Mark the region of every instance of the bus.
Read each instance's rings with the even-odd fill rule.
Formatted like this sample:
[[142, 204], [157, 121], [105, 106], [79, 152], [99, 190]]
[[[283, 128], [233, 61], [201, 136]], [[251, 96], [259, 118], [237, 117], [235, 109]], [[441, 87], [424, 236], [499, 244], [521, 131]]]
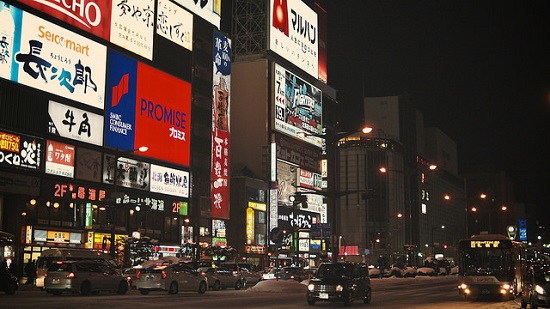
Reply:
[[43, 289], [44, 283], [44, 274], [52, 263], [57, 261], [78, 260], [89, 260], [102, 262], [116, 268], [120, 268], [115, 259], [108, 254], [103, 252], [84, 249], [58, 248], [51, 248], [43, 251], [37, 261], [36, 270], [37, 268], [36, 286]]
[[520, 242], [512, 240], [503, 235], [495, 234], [479, 234], [459, 241], [458, 250], [458, 265], [459, 269], [458, 274], [458, 284], [459, 294], [463, 294], [465, 298], [487, 296], [495, 296], [512, 299], [521, 294], [523, 285], [523, 279], [526, 274], [527, 268], [525, 257], [525, 245]]

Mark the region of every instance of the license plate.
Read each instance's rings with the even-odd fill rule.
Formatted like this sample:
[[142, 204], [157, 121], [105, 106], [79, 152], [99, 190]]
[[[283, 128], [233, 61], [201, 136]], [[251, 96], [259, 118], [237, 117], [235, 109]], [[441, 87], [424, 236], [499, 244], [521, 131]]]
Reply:
[[481, 293], [485, 295], [488, 294], [490, 294], [490, 291], [487, 289], [483, 289]]
[[52, 279], [52, 283], [55, 284], [59, 284], [60, 283], [60, 279]]
[[319, 298], [322, 299], [328, 299], [328, 294], [326, 293], [319, 293]]

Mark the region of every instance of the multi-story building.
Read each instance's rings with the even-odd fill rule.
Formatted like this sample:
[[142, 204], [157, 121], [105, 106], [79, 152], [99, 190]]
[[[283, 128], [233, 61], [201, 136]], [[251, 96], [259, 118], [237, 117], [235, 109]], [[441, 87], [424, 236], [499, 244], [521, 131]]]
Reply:
[[[358, 134], [339, 140], [339, 191], [348, 193], [339, 198], [341, 232], [345, 240], [347, 254], [370, 263], [376, 263], [380, 255], [392, 258], [407, 258], [408, 263], [416, 265], [421, 263], [423, 257], [442, 254], [452, 257], [458, 240], [465, 236], [465, 212], [464, 203], [448, 203], [444, 198], [445, 194], [464, 200], [465, 182], [458, 176], [456, 144], [438, 129], [424, 127], [421, 113], [415, 110], [408, 98], [403, 96], [390, 96], [386, 97], [368, 97], [364, 99], [365, 123], [375, 129], [371, 134]], [[430, 165], [437, 165], [437, 170], [430, 170]]]
[[[206, 7], [189, 0], [169, 1], [150, 0], [110, 1], [88, 1], [85, 5], [71, 6], [64, 2], [8, 1], [0, 2], [0, 205], [0, 230], [15, 235], [16, 245], [2, 253], [14, 257], [20, 266], [28, 259], [36, 259], [45, 248], [66, 247], [110, 251], [126, 263], [135, 263], [141, 259], [169, 255], [204, 257], [198, 247], [226, 246], [225, 222], [229, 217], [229, 109], [231, 44], [229, 38], [220, 32], [221, 1], [210, 1]], [[139, 254], [131, 250], [141, 243], [147, 248]]]

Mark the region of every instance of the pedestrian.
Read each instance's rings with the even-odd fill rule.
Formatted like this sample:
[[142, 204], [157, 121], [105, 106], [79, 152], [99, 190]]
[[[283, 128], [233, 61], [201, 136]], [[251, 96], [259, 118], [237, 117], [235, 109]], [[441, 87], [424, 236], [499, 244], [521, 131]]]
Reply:
[[36, 270], [35, 261], [30, 258], [29, 258], [27, 263], [25, 266], [24, 270], [27, 276], [27, 282], [24, 284], [29, 285], [30, 285], [35, 283], [36, 274]]

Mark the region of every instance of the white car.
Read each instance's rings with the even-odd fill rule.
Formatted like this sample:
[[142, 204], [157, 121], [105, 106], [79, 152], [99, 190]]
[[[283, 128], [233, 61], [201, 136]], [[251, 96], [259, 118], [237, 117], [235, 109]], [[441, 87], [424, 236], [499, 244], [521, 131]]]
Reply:
[[136, 275], [135, 282], [135, 288], [140, 291], [141, 294], [145, 295], [152, 291], [166, 291], [170, 294], [176, 294], [180, 291], [195, 291], [201, 294], [205, 293], [208, 287], [208, 279], [197, 270], [180, 263], [177, 264], [172, 264], [152, 265], [139, 269]]

